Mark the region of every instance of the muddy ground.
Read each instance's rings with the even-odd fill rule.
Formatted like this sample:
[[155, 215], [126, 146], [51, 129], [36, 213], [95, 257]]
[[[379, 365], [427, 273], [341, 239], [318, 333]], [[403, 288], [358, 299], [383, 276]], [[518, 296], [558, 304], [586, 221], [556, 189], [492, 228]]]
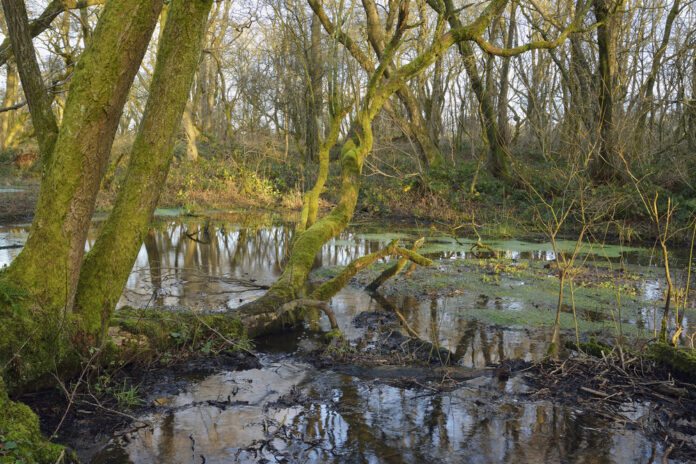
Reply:
[[[297, 343], [297, 334], [291, 334], [283, 343], [295, 341], [293, 352], [283, 358], [309, 363], [322, 376], [332, 372], [413, 391], [415, 395], [437, 395], [471, 385], [517, 385], [512, 388], [505, 387], [487, 400], [473, 399], [482, 406], [496, 408], [499, 400], [518, 402], [546, 400], [597, 416], [604, 427], [621, 427], [638, 430], [651, 440], [662, 445], [662, 457], [657, 453], [654, 461], [693, 462], [696, 458], [696, 386], [672, 378], [669, 374], [645, 358], [606, 356], [602, 359], [580, 356], [576, 352], [567, 360], [530, 363], [519, 360], [508, 360], [478, 369], [462, 368], [453, 363], [453, 354], [444, 349], [405, 335], [398, 329], [399, 323], [392, 314], [371, 311], [362, 313], [352, 321], [355, 327], [369, 327], [362, 338], [351, 343], [337, 338], [322, 346], [317, 341], [303, 346]], [[102, 372], [95, 372], [88, 385], [83, 383], [71, 400], [73, 386], [68, 383], [65, 391], [47, 389], [18, 398], [32, 407], [39, 415], [43, 432], [49, 436], [56, 431], [55, 440], [72, 447], [85, 462], [105, 463], [130, 462], [126, 449], [129, 442], [151, 426], [148, 418], [159, 417], [179, 407], [169, 399], [182, 393], [191, 382], [218, 372], [257, 370], [261, 365], [257, 356], [238, 352], [213, 356], [197, 356], [162, 367], [135, 365], [125, 366], [111, 373], [109, 384], [118, 388], [111, 391], [97, 391]], [[256, 462], [281, 457], [288, 451], [277, 440], [310, 449], [319, 445], [282, 422], [264, 419], [261, 434], [254, 440], [234, 452], [241, 462]], [[294, 386], [264, 405], [264, 410], [283, 408], [305, 409], [314, 404], [335, 404], [331, 389], [304, 389]], [[236, 391], [224, 398], [206, 399], [188, 406], [224, 411], [249, 405], [248, 401], [235, 399]], [[125, 406], [118, 398], [118, 393], [134, 388], [139, 400]], [[278, 340], [258, 340], [260, 348], [278, 347]], [[638, 415], [628, 413], [626, 408], [637, 404], [648, 412]], [[196, 440], [193, 433], [190, 437], [192, 453], [196, 454]], [[343, 462], [341, 456], [336, 455], [337, 462]]]

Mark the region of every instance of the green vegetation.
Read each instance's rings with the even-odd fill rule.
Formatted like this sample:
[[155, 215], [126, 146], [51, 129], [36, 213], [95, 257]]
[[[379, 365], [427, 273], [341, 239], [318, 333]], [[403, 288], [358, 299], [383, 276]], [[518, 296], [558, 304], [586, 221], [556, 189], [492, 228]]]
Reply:
[[38, 419], [28, 406], [10, 400], [1, 377], [0, 378], [0, 423], [0, 463], [5, 464], [54, 464], [62, 459], [67, 463], [74, 457], [62, 446], [54, 443], [47, 442], [40, 432]]

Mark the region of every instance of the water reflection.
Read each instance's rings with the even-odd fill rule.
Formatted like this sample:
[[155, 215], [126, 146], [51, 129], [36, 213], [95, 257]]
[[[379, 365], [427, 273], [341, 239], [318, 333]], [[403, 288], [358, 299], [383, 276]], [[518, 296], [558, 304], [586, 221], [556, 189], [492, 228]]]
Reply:
[[[146, 418], [156, 425], [130, 434], [128, 443], [112, 443], [93, 461], [104, 463], [149, 462], [299, 462], [471, 462], [475, 463], [504, 462], [576, 462], [580, 463], [651, 462], [651, 456], [663, 456], [640, 432], [608, 425], [571, 409], [513, 394], [519, 392], [512, 379], [503, 385], [486, 376], [463, 384], [455, 391], [440, 394], [405, 389], [331, 372], [320, 372], [290, 359], [267, 357], [264, 368], [239, 373], [223, 372], [192, 383], [180, 394], [166, 399], [167, 406]], [[179, 306], [218, 309], [233, 308], [258, 296], [280, 273], [294, 233], [289, 224], [170, 218], [158, 221], [145, 239], [120, 303], [136, 306]], [[450, 298], [403, 295], [379, 299], [349, 285], [329, 302], [347, 339], [356, 340], [363, 332], [351, 324], [354, 317], [364, 311], [400, 311], [408, 325], [420, 336], [452, 351], [461, 366], [475, 369], [508, 358], [535, 360], [544, 356], [551, 333], [550, 327], [503, 327], [482, 323], [468, 316], [478, 310], [517, 312], [527, 310], [530, 303], [514, 291], [499, 297], [466, 291]], [[352, 227], [322, 248], [315, 261], [314, 267], [340, 266], [382, 247], [394, 236], [366, 234]], [[21, 249], [8, 247], [24, 243], [28, 226], [0, 228], [0, 265], [10, 263]], [[646, 305], [630, 323], [650, 330], [659, 323], [660, 308]], [[448, 242], [433, 241], [429, 256], [439, 259], [472, 257], [466, 249], [446, 250]], [[548, 249], [506, 250], [509, 259], [553, 260], [553, 255]], [[659, 300], [663, 289], [656, 280], [647, 280], [640, 289], [645, 300]], [[315, 314], [308, 319], [309, 329], [328, 330], [326, 318]], [[273, 403], [288, 394], [302, 397], [302, 402]], [[584, 310], [582, 319], [602, 321], [602, 314]], [[96, 228], [90, 234], [87, 248], [93, 244]]]
[[[308, 366], [291, 361], [266, 358], [264, 368], [244, 372], [216, 374], [189, 386], [184, 392], [169, 399], [169, 404], [160, 414], [147, 416], [156, 426], [131, 433], [125, 442], [110, 445], [110, 450], [93, 459], [94, 463], [157, 462], [177, 463], [280, 462], [315, 463], [344, 462], [376, 463], [457, 462], [486, 463], [518, 462], [531, 463], [563, 462], [584, 463], [646, 463], [663, 452], [638, 431], [608, 424], [595, 417], [544, 401], [535, 401], [504, 393], [507, 385], [489, 377], [480, 377], [465, 383], [455, 391], [437, 394], [394, 387], [382, 383], [329, 372], [318, 373]], [[283, 396], [296, 398], [285, 402], [277, 402]]]
[[[248, 216], [195, 218], [160, 217], [146, 236], [118, 305], [170, 307], [194, 307], [213, 310], [230, 309], [257, 298], [280, 274], [293, 237], [293, 224]], [[544, 352], [543, 341], [548, 340], [548, 329], [521, 330], [487, 326], [472, 322], [468, 316], [484, 310], [489, 313], [530, 311], [530, 297], [521, 297], [524, 290], [534, 292], [533, 284], [517, 293], [509, 292], [500, 296], [466, 292], [453, 297], [437, 297], [402, 295], [377, 301], [357, 288], [348, 287], [333, 298], [331, 303], [340, 325], [351, 339], [361, 334], [351, 324], [353, 317], [364, 310], [399, 310], [407, 322], [420, 336], [461, 355], [464, 365], [478, 366], [506, 357], [538, 358]], [[397, 234], [371, 233], [369, 227], [351, 227], [322, 248], [315, 260], [314, 268], [345, 265], [356, 258], [378, 250]], [[623, 321], [649, 333], [660, 327], [664, 286], [655, 278], [644, 278], [638, 285], [639, 295], [647, 304], [622, 316]], [[28, 225], [0, 228], [0, 266], [9, 263], [19, 252], [28, 234]], [[461, 245], [446, 237], [428, 237], [423, 249], [436, 259], [473, 257], [466, 244]], [[518, 247], [502, 251], [508, 259], [552, 260], [554, 256], [548, 245], [519, 242], [500, 242], [500, 246], [506, 245]], [[582, 320], [614, 325], [604, 302], [601, 308], [576, 308]], [[629, 250], [619, 256], [623, 266], [650, 255]], [[327, 321], [314, 314], [308, 322], [311, 328], [327, 329]], [[404, 228], [401, 234], [407, 242], [421, 234]], [[93, 243], [100, 223], [95, 223], [86, 245], [87, 250]], [[470, 335], [473, 324], [479, 327], [476, 336]], [[509, 279], [511, 287], [524, 282]], [[567, 304], [563, 310], [569, 314], [573, 309]], [[669, 317], [669, 324], [674, 325], [674, 317]], [[385, 232], [383, 227], [371, 232]], [[691, 324], [688, 314], [684, 324]]]

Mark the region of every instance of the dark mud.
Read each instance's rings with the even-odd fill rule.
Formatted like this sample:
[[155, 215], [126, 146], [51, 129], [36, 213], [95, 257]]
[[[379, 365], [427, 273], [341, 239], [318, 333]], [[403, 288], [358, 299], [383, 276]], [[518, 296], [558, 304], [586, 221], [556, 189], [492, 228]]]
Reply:
[[530, 398], [543, 398], [571, 406], [633, 429], [638, 429], [655, 440], [666, 444], [667, 451], [662, 462], [667, 462], [668, 457], [686, 462], [696, 462], [696, 385], [675, 379], [669, 372], [649, 359], [638, 357], [626, 358], [611, 354], [601, 357], [578, 357], [557, 361], [547, 361], [530, 366], [524, 376], [525, 381], [535, 390], [530, 393]]
[[[28, 405], [39, 416], [42, 433], [46, 436], [54, 436], [53, 440], [76, 450], [79, 458], [87, 462], [111, 440], [149, 425], [138, 418], [162, 409], [164, 405], [156, 400], [178, 394], [193, 381], [221, 371], [237, 371], [260, 368], [258, 357], [239, 352], [224, 352], [214, 356], [197, 356], [165, 366], [141, 365], [128, 365], [109, 373], [107, 382], [104, 373], [96, 370], [87, 382], [81, 382], [79, 386], [69, 382], [64, 383], [59, 387], [24, 394], [16, 399]], [[136, 393], [132, 402], [126, 405], [118, 397], [131, 390]], [[213, 406], [222, 407], [234, 406], [221, 402]]]
[[[689, 440], [693, 441], [696, 392], [691, 385], [676, 382], [644, 360], [631, 359], [623, 364], [578, 357], [559, 362], [531, 363], [516, 359], [476, 369], [436, 364], [414, 358], [398, 363], [406, 355], [399, 351], [407, 336], [376, 338], [370, 329], [355, 345], [373, 344], [373, 351], [355, 349], [353, 355], [339, 354], [351, 347], [334, 343], [309, 353], [260, 354], [258, 358], [240, 354], [199, 358], [168, 367], [124, 370], [113, 378], [116, 384], [123, 379], [138, 387], [142, 404], [127, 410], [103, 397], [99, 408], [85, 391], [77, 395], [55, 439], [76, 449], [85, 462], [117, 464], [147, 462], [453, 462], [454, 456], [475, 456], [474, 444], [442, 445], [427, 427], [430, 420], [449, 422], [462, 415], [477, 424], [491, 423], [490, 440], [517, 441], [527, 426], [563, 445], [557, 448], [529, 440], [517, 451], [522, 453], [522, 462], [657, 462], [692, 462], [696, 455]], [[65, 413], [66, 397], [58, 392], [45, 391], [21, 398], [39, 412], [45, 433], [51, 434]], [[390, 421], [398, 404], [417, 415], [430, 411], [419, 427], [412, 417], [402, 426]], [[608, 450], [606, 442], [595, 441], [606, 434], [615, 434], [635, 449]], [[513, 462], [513, 455], [485, 450], [474, 462]], [[495, 431], [527, 424], [529, 414], [544, 416], [508, 436]], [[399, 447], [398, 435], [420, 442], [413, 450]], [[378, 335], [397, 333], [392, 327], [381, 326]], [[451, 405], [443, 410], [429, 408], [442, 402]], [[584, 449], [582, 459], [571, 449]], [[371, 319], [377, 315], [367, 315], [358, 320]], [[448, 426], [448, 435], [457, 431]], [[602, 430], [596, 438], [592, 430]]]

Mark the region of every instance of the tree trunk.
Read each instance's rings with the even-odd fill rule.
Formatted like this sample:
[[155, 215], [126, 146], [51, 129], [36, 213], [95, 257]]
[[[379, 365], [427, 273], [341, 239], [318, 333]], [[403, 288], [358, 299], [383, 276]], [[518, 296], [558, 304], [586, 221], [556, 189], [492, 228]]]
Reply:
[[316, 182], [312, 189], [305, 195], [299, 224], [296, 231], [301, 232], [312, 226], [316, 222], [318, 213], [318, 201], [328, 176], [330, 156], [330, 150], [336, 143], [339, 134], [341, 122], [348, 112], [350, 107], [349, 107], [332, 116], [330, 131], [326, 138], [322, 142], [318, 152], [319, 162], [319, 170]]
[[[622, 7], [613, 0], [593, 0], [596, 19], [600, 24], [597, 29], [599, 87], [598, 148], [597, 152], [590, 162], [590, 173], [595, 182], [606, 182], [619, 177], [619, 159], [616, 143], [615, 122], [613, 118], [615, 81], [616, 43], [619, 21], [618, 14], [614, 10]], [[619, 0], [620, 4], [625, 0]]]
[[[486, 91], [476, 65], [476, 59], [471, 42], [465, 41], [458, 43], [458, 50], [463, 59], [464, 66], [480, 108], [480, 117], [488, 146], [489, 170], [494, 176], [502, 180], [510, 180], [508, 161], [509, 150], [503, 139], [501, 138], [491, 94]], [[451, 0], [445, 0], [445, 6], [448, 13], [448, 20], [451, 28], [461, 28], [462, 24], [455, 13], [455, 9]]]
[[198, 156], [197, 140], [199, 135], [199, 129], [195, 126], [192, 112], [189, 104], [187, 104], [183, 112], [182, 125], [183, 123], [186, 139], [186, 160], [190, 162], [197, 162]]
[[640, 146], [644, 139], [645, 133], [645, 125], [647, 114], [651, 110], [653, 103], [653, 91], [657, 76], [662, 60], [667, 48], [673, 24], [680, 10], [680, 0], [674, 0], [672, 7], [668, 15], [665, 23], [665, 27], [661, 43], [653, 58], [649, 74], [642, 89], [642, 98], [638, 113], [638, 120], [635, 127], [635, 141], [637, 146]]
[[319, 161], [320, 137], [320, 132], [319, 123], [321, 118], [323, 105], [322, 84], [322, 78], [323, 72], [322, 65], [321, 32], [321, 23], [316, 14], [313, 14], [311, 24], [310, 46], [308, 57], [307, 109], [306, 117], [305, 152], [306, 160]]
[[302, 232], [294, 242], [289, 259], [281, 275], [265, 294], [258, 299], [239, 308], [240, 315], [247, 330], [253, 333], [262, 333], [265, 327], [274, 320], [276, 310], [286, 303], [298, 298], [313, 264], [318, 251], [326, 242], [337, 235], [348, 225], [357, 202], [360, 186], [363, 161], [372, 148], [372, 136], [371, 121], [374, 116], [363, 110], [353, 124], [351, 134], [342, 147], [341, 162], [342, 181], [339, 201], [330, 213]]
[[[405, 122], [406, 134], [414, 139], [418, 151], [425, 166], [436, 167], [444, 162], [436, 140], [432, 138], [428, 130], [428, 125], [424, 118], [423, 113], [416, 97], [409, 86], [405, 82], [396, 92], [397, 96], [405, 107], [408, 118]], [[367, 17], [368, 31], [368, 39], [372, 47], [381, 61], [385, 50], [385, 28], [383, 28], [376, 4], [373, 0], [362, 0]], [[384, 74], [386, 79], [394, 68], [393, 63], [389, 63]]]
[[167, 19], [157, 53], [156, 65], [142, 122], [132, 148], [127, 172], [111, 213], [94, 245], [84, 260], [76, 297], [76, 312], [82, 313], [84, 329], [90, 341], [98, 343], [108, 327], [110, 316], [122, 292], [141, 246], [167, 176], [173, 153], [173, 147], [201, 52], [202, 44], [212, 0], [174, 0], [168, 7]]
[[29, 26], [26, 9], [23, 1], [13, 0], [2, 0], [3, 8], [9, 36], [18, 70], [22, 84], [22, 88], [26, 97], [39, 146], [41, 157], [44, 164], [50, 162], [58, 132], [56, 120], [51, 108], [52, 100], [46, 91], [36, 57]]
[[20, 287], [31, 296], [31, 306], [25, 309], [9, 306], [5, 300], [0, 305], [0, 365], [4, 365], [8, 359], [19, 359], [15, 374], [25, 382], [31, 381], [54, 367], [71, 350], [65, 339], [80, 326], [71, 311], [82, 262], [86, 239], [100, 182], [107, 164], [113, 139], [128, 92], [154, 29], [162, 4], [162, 0], [109, 0], [102, 13], [89, 45], [77, 63], [67, 99], [63, 121], [50, 162], [45, 165], [34, 220], [24, 248], [14, 261], [0, 274], [0, 286]]
[[[502, 63], [498, 104], [498, 127], [500, 143], [504, 146], [509, 146], [510, 139], [508, 117], [508, 103], [509, 79], [510, 57], [502, 57]], [[505, 44], [506, 48], [512, 48], [514, 41], [515, 30], [516, 24], [515, 19], [516, 7], [517, 3], [513, 2], [510, 8], [510, 19]]]
[[[2, 103], [3, 108], [7, 108], [16, 104], [19, 92], [19, 78], [13, 58], [6, 62], [6, 74], [5, 91]], [[15, 111], [7, 111], [0, 114], [0, 150], [5, 150], [9, 148], [9, 139], [10, 131], [13, 126]]]
[[696, 48], [692, 51], [691, 64], [691, 97], [685, 106], [685, 110], [687, 114], [687, 120], [689, 129], [688, 133], [690, 134], [689, 140], [692, 147], [696, 147]]

